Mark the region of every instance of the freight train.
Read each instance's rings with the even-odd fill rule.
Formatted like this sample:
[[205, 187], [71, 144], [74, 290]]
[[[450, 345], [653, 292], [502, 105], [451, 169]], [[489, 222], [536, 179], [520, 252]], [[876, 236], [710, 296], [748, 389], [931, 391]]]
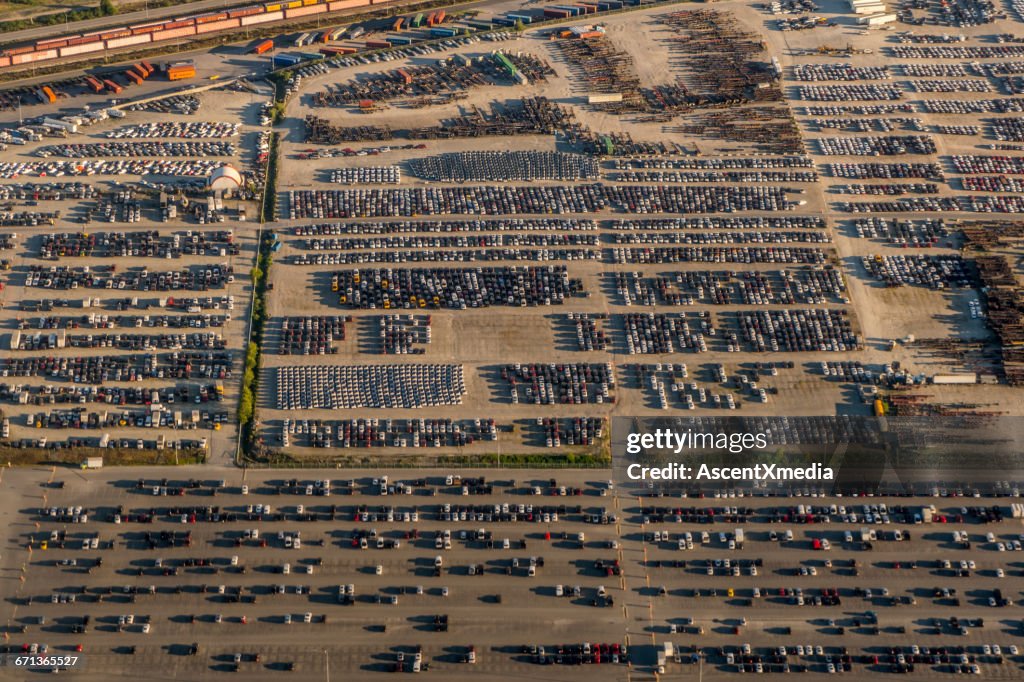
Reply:
[[163, 42], [273, 22], [291, 20], [312, 15], [374, 5], [385, 4], [385, 0], [292, 0], [288, 2], [274, 2], [235, 8], [227, 10], [172, 18], [163, 21], [143, 23], [89, 33], [47, 39], [0, 51], [0, 70], [103, 51]]

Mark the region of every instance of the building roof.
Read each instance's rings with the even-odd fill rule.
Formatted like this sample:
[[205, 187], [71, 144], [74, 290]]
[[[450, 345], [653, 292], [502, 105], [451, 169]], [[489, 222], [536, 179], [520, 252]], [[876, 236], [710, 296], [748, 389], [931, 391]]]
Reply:
[[209, 177], [209, 185], [211, 189], [220, 190], [238, 189], [242, 183], [242, 178], [239, 172], [232, 165], [224, 165], [213, 170]]

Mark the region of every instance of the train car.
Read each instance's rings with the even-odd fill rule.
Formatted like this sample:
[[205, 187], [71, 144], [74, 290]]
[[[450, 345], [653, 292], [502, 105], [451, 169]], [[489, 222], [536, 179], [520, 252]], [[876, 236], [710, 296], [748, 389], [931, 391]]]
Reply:
[[228, 17], [231, 18], [243, 18], [241, 17], [256, 15], [264, 12], [263, 6], [257, 5], [233, 9], [228, 11]]
[[59, 50], [61, 59], [62, 58], [95, 52], [104, 49], [104, 44], [101, 40], [78, 45], [70, 45]]
[[170, 30], [195, 25], [195, 19], [190, 17], [189, 18], [181, 19], [165, 23], [163, 26], [163, 30]]
[[35, 49], [47, 49], [58, 48], [67, 46], [70, 39], [79, 36], [68, 36], [35, 42]]
[[247, 26], [283, 20], [284, 16], [284, 11], [275, 11], [241, 18], [241, 22], [242, 26]]
[[109, 39], [104, 41], [107, 49], [118, 49], [124, 47], [132, 46], [151, 42], [152, 38], [152, 34], [143, 34], [135, 36], [130, 35], [113, 39]]
[[100, 39], [105, 41], [110, 40], [114, 40], [131, 36], [131, 30], [125, 26], [124, 28], [109, 30], [100, 33]]
[[213, 22], [222, 21], [228, 18], [227, 12], [220, 12], [216, 13], [210, 13], [198, 15], [193, 18], [196, 24], [210, 23]]
[[138, 25], [133, 25], [130, 29], [133, 35], [136, 35], [144, 33], [151, 33], [162, 29], [166, 22], [155, 22], [150, 24]]
[[12, 65], [20, 65], [53, 59], [58, 57], [58, 50], [54, 49], [37, 51], [30, 49], [29, 51], [18, 54], [14, 54], [10, 55]]
[[227, 30], [240, 27], [240, 19], [224, 19], [216, 21], [197, 24], [196, 29], [196, 34], [203, 34]]
[[304, 7], [290, 8], [285, 10], [285, 16], [289, 19], [327, 12], [327, 4], [319, 4], [321, 5], [303, 6]]
[[335, 1], [328, 3], [328, 11], [334, 12], [357, 7], [369, 6], [371, 4], [370, 0], [335, 0]]
[[178, 39], [195, 35], [196, 30], [195, 26], [186, 26], [173, 29], [160, 31], [152, 34], [154, 42]]

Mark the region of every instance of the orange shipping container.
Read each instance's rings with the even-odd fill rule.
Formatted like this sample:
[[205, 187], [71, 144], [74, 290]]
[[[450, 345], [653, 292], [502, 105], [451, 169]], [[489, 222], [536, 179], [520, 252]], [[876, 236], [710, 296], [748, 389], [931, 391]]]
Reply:
[[41, 90], [45, 96], [49, 103], [56, 103], [57, 98], [53, 90], [48, 86], [43, 86]]
[[435, 24], [439, 24], [443, 22], [446, 16], [444, 9], [438, 11], [435, 17]]
[[183, 66], [176, 66], [169, 68], [167, 72], [169, 80], [173, 81], [178, 80], [192, 78], [196, 76], [195, 66], [185, 65]]
[[274, 45], [273, 41], [268, 39], [260, 43], [254, 48], [253, 52], [256, 54], [263, 54], [273, 49]]

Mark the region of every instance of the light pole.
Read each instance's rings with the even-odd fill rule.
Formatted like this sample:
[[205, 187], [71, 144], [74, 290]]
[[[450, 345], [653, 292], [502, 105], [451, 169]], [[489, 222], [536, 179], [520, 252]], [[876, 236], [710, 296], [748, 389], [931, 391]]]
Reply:
[[323, 652], [325, 659], [325, 674], [326, 682], [330, 682], [330, 671], [329, 656], [328, 651], [324, 648]]

